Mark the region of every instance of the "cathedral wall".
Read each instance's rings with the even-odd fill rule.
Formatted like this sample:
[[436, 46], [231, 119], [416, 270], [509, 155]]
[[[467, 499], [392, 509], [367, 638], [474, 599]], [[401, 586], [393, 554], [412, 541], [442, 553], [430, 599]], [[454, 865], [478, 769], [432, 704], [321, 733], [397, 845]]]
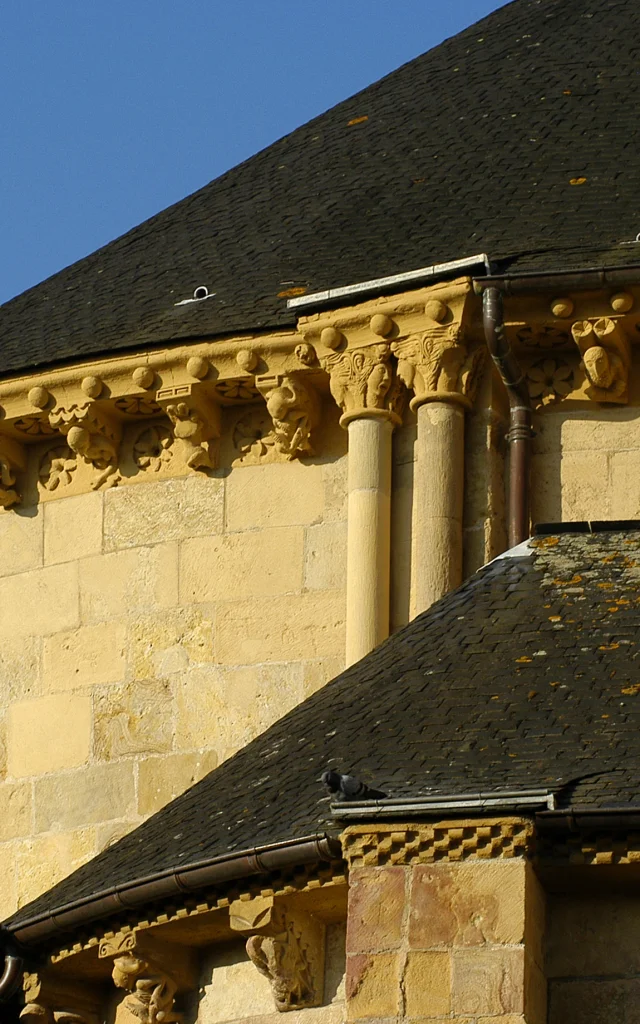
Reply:
[[549, 981], [549, 1024], [604, 1024], [612, 1019], [630, 1021], [638, 1020], [638, 1007], [640, 999], [640, 948], [639, 941], [640, 899], [633, 891], [617, 894], [595, 896], [580, 894], [551, 897], [549, 901], [549, 928], [547, 944], [547, 974]]
[[3, 918], [65, 876], [223, 761], [343, 668], [345, 635], [344, 574], [346, 555], [346, 434], [337, 425], [337, 409], [322, 437], [321, 456], [303, 461], [234, 466], [222, 450], [218, 470], [159, 480], [149, 473], [134, 483], [58, 498], [59, 491], [33, 504], [0, 513], [0, 867], [3, 875], [0, 914]]

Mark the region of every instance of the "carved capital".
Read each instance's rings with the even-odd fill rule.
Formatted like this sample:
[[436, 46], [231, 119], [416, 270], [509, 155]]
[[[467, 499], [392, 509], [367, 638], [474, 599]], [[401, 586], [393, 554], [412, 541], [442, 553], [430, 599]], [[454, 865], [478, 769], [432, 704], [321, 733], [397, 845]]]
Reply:
[[284, 903], [277, 902], [271, 897], [234, 901], [229, 908], [231, 929], [249, 935], [246, 946], [248, 955], [260, 973], [268, 979], [271, 985], [277, 1009], [283, 1012], [321, 1005], [323, 996], [325, 926], [312, 915]]
[[117, 482], [118, 454], [122, 431], [119, 421], [108, 411], [95, 402], [87, 402], [66, 406], [58, 405], [48, 414], [51, 427], [65, 436], [70, 449], [79, 458], [92, 465], [97, 472], [91, 484], [92, 489], [96, 489], [105, 483], [112, 485]]
[[268, 412], [273, 424], [273, 437], [276, 450], [290, 460], [301, 455], [309, 456], [314, 454], [311, 442], [311, 432], [320, 419], [319, 400], [314, 390], [303, 383], [299, 376], [295, 374], [256, 377], [256, 386], [265, 399]]
[[582, 356], [582, 363], [588, 383], [587, 394], [595, 401], [605, 402], [626, 403], [628, 399], [628, 381], [631, 359], [629, 342], [620, 323], [609, 317], [603, 317], [594, 321], [588, 320], [579, 321], [572, 326], [572, 334]]
[[393, 342], [391, 347], [398, 360], [398, 376], [414, 394], [410, 404], [413, 410], [426, 402], [435, 401], [456, 402], [468, 408], [472, 407], [484, 358], [484, 349], [479, 346], [469, 349], [463, 339], [462, 328], [458, 323], [442, 324], [435, 322], [428, 329]]
[[124, 1000], [125, 1007], [144, 1024], [173, 1024], [182, 1020], [182, 1015], [174, 1010], [176, 993], [197, 987], [197, 974], [190, 950], [153, 939], [144, 932], [125, 932], [103, 939], [99, 947], [99, 958], [113, 958], [112, 978], [116, 987], [124, 990], [127, 994]]
[[387, 419], [396, 425], [401, 423], [400, 409], [403, 396], [403, 389], [390, 358], [391, 350], [389, 343], [381, 342], [357, 348], [334, 352], [318, 357], [322, 368], [329, 374], [331, 395], [342, 410], [341, 426], [347, 426], [350, 421], [364, 417], [378, 417]]
[[26, 1024], [100, 1024], [101, 1019], [99, 994], [83, 984], [66, 980], [60, 980], [47, 973], [31, 973], [24, 976], [24, 991], [25, 1005], [20, 1014], [20, 1020]]
[[177, 387], [163, 388], [156, 393], [156, 401], [164, 410], [172, 423], [176, 445], [180, 448], [186, 464], [193, 470], [215, 468], [214, 454], [209, 443], [211, 439], [220, 437], [221, 429], [220, 407], [195, 385], [182, 385]]
[[7, 437], [0, 437], [0, 506], [6, 509], [18, 504], [22, 499], [16, 485], [18, 472], [25, 469], [26, 463], [26, 455], [24, 447], [20, 444]]

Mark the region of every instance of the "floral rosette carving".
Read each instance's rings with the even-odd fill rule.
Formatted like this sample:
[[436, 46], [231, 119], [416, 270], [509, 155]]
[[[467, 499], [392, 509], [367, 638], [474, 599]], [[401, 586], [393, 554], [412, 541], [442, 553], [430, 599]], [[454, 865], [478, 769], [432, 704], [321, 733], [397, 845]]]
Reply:
[[66, 487], [71, 483], [73, 475], [77, 469], [77, 458], [67, 444], [54, 447], [48, 450], [42, 458], [39, 469], [39, 479], [41, 484], [46, 490], [51, 491]]
[[563, 399], [574, 390], [572, 367], [566, 362], [554, 359], [545, 359], [537, 362], [528, 368], [526, 375], [529, 394], [534, 401], [541, 405], [546, 405]]
[[170, 430], [162, 425], [156, 425], [145, 428], [138, 436], [133, 445], [133, 461], [138, 468], [157, 472], [171, 461], [173, 453], [172, 446], [173, 438]]

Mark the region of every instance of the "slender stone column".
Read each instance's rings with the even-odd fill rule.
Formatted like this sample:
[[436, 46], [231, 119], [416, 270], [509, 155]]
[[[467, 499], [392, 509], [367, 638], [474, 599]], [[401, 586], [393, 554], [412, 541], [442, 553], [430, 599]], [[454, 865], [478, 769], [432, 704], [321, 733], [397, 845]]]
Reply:
[[385, 639], [389, 632], [390, 542], [391, 456], [393, 425], [388, 418], [362, 418], [352, 419], [347, 427], [349, 436], [348, 499], [347, 605], [346, 664], [350, 665], [362, 657]]
[[[330, 374], [331, 393], [342, 410], [341, 424], [349, 433], [346, 661], [348, 666], [362, 658], [389, 635], [391, 461], [393, 428], [400, 420], [397, 410], [401, 390], [390, 357], [390, 345], [384, 341], [351, 349], [342, 347], [346, 339], [340, 332], [328, 328], [322, 335], [322, 345], [335, 351], [321, 358], [321, 364]], [[371, 318], [370, 331], [384, 338], [394, 327], [390, 318], [378, 315]]]
[[417, 529], [415, 540], [415, 613], [420, 613], [462, 582], [462, 528], [464, 485], [464, 409], [459, 403], [443, 402], [423, 402], [418, 408], [417, 458], [415, 472], [415, 494], [418, 502]]
[[391, 346], [398, 359], [398, 376], [415, 393], [410, 403], [418, 416], [417, 458], [414, 482], [415, 513], [413, 615], [419, 614], [462, 582], [462, 531], [464, 484], [464, 410], [471, 407], [484, 354], [481, 347], [469, 349], [464, 341], [462, 323], [465, 293], [461, 292], [453, 307], [437, 300], [427, 303], [423, 331], [398, 339]]

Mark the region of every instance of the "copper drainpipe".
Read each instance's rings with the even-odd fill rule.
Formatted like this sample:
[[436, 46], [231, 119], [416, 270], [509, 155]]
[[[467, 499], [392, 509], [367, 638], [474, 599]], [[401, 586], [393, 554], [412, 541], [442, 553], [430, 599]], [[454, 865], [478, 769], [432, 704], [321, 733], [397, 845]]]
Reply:
[[0, 978], [0, 1003], [8, 1002], [18, 990], [22, 983], [24, 967], [25, 966], [23, 957], [19, 955], [15, 942], [5, 929], [0, 927], [0, 957], [4, 952], [4, 964]]
[[508, 496], [509, 518], [509, 546], [514, 547], [530, 537], [530, 477], [532, 426], [532, 413], [530, 397], [523, 373], [512, 351], [505, 335], [502, 292], [496, 287], [488, 287], [483, 292], [483, 319], [485, 336], [489, 351], [507, 390], [510, 408], [510, 425], [507, 437], [510, 449], [509, 492]]

